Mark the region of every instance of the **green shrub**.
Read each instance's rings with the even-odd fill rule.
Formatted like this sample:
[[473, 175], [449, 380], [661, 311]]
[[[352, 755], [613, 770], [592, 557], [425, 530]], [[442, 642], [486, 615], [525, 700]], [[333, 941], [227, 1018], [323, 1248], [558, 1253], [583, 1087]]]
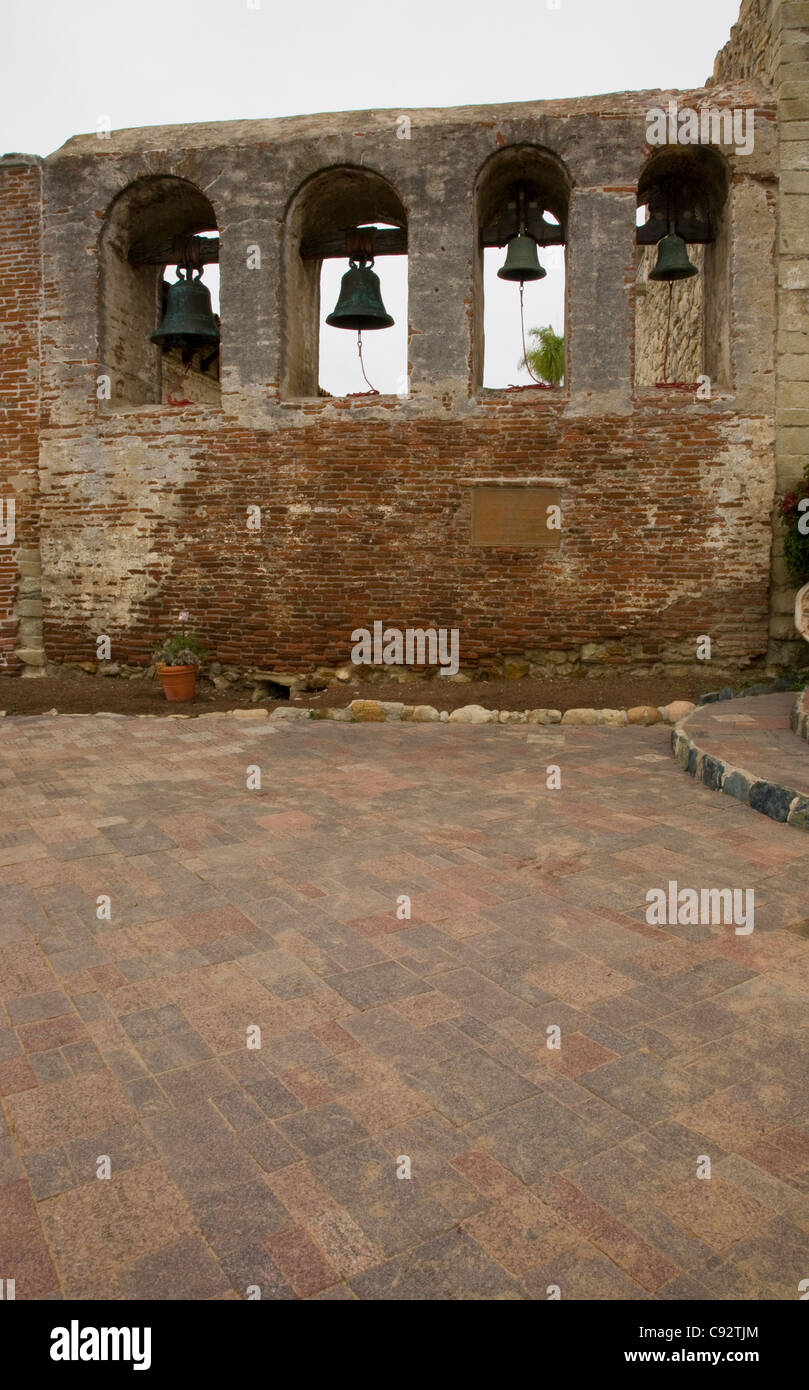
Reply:
[[202, 649], [195, 635], [181, 630], [172, 634], [166, 638], [154, 654], [156, 662], [168, 666], [175, 666], [194, 665], [198, 667], [207, 659], [208, 653]]
[[809, 497], [809, 464], [802, 478], [793, 490], [781, 499], [779, 506], [780, 513], [785, 526], [784, 551], [786, 564], [792, 581], [796, 587], [801, 587], [809, 581], [809, 534], [802, 534], [798, 526], [802, 522], [809, 532], [809, 507], [799, 511], [799, 505], [802, 500]]

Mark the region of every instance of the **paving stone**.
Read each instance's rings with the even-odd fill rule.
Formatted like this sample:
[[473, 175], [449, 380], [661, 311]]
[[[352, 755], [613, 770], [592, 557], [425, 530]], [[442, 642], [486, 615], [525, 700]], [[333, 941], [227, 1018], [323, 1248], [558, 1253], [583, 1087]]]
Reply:
[[117, 1275], [124, 1296], [129, 1299], [169, 1301], [211, 1299], [226, 1293], [230, 1287], [230, 1282], [208, 1248], [199, 1237], [188, 1236], [182, 1240], [165, 1246], [122, 1268]]
[[308, 1157], [315, 1157], [366, 1138], [368, 1132], [352, 1115], [336, 1103], [331, 1103], [278, 1120], [277, 1126], [285, 1137], [299, 1150]]
[[651, 1297], [643, 1288], [590, 1243], [582, 1242], [566, 1249], [523, 1277], [522, 1283], [530, 1298], [547, 1301], [551, 1290], [559, 1290], [558, 1296], [566, 1300], [605, 1301], [642, 1301]]
[[0, 1268], [11, 1273], [3, 1277], [14, 1277], [16, 1299], [29, 1299], [52, 1291], [58, 1287], [58, 1279], [49, 1251], [42, 1234], [36, 1208], [28, 1181], [22, 1178], [0, 1184]]
[[80, 1137], [89, 1132], [98, 1132], [115, 1124], [130, 1122], [134, 1117], [130, 1102], [114, 1078], [92, 1076], [69, 1079], [9, 1097], [6, 1102], [17, 1134], [25, 1148], [38, 1148]]
[[175, 1239], [193, 1232], [193, 1218], [179, 1191], [157, 1164], [147, 1164], [119, 1173], [116, 1179], [91, 1181], [52, 1198], [40, 1207], [40, 1216], [49, 1246], [60, 1269], [70, 1280], [79, 1281], [91, 1278], [105, 1267], [112, 1268], [150, 1253], [165, 1244], [167, 1233]]
[[703, 1083], [696, 1077], [664, 1062], [648, 1053], [640, 1052], [630, 1057], [620, 1058], [581, 1076], [580, 1082], [613, 1105], [647, 1124], [684, 1109], [691, 1102], [701, 1098], [712, 1089], [710, 1084]]
[[340, 1281], [339, 1275], [321, 1247], [313, 1241], [305, 1230], [297, 1228], [279, 1234], [268, 1239], [267, 1246], [275, 1262], [301, 1297], [309, 1297]]
[[69, 1190], [76, 1185], [76, 1177], [66, 1152], [60, 1145], [40, 1152], [32, 1152], [26, 1155], [25, 1163], [33, 1195], [37, 1203], [61, 1192]]
[[[11, 850], [40, 847], [5, 867], [0, 984], [0, 1184], [10, 1184], [8, 1236], [34, 1298], [164, 1297], [243, 1298], [252, 1283], [269, 1299], [438, 1298], [543, 1299], [554, 1282], [565, 1297], [606, 1299], [794, 1298], [809, 1228], [809, 1125], [806, 1109], [809, 955], [803, 832], [753, 812], [742, 794], [709, 797], [679, 772], [662, 722], [632, 728], [424, 729], [412, 717], [369, 726], [302, 720], [293, 730], [247, 719], [214, 721], [200, 742], [195, 725], [165, 720], [79, 720], [5, 721], [0, 763], [0, 812], [13, 789]], [[724, 926], [648, 925], [645, 890], [672, 877], [684, 886], [755, 886], [756, 932], [739, 939]], [[702, 707], [718, 739], [742, 746], [755, 727], [777, 747], [790, 696], [760, 696], [754, 722], [737, 721], [735, 700]], [[566, 768], [565, 789], [551, 805], [530, 739], [553, 739], [552, 759]], [[243, 772], [273, 736], [273, 777], [266, 798], [245, 794]], [[726, 752], [718, 743], [692, 759], [709, 785]], [[93, 927], [92, 906], [100, 890], [113, 896], [113, 922]], [[98, 756], [127, 780], [97, 783]], [[712, 1180], [696, 1180], [696, 1157], [711, 1154]], [[111, 1155], [112, 1179], [94, 1177], [99, 1154]], [[546, 1048], [548, 1026], [562, 1028], [561, 1052]], [[412, 1181], [396, 1178], [400, 1155], [412, 1160]], [[246, 1048], [249, 1025], [261, 1026], [261, 1049]], [[410, 896], [411, 919], [396, 916], [400, 894]], [[194, 777], [174, 775], [187, 767], [193, 731]]]
[[435, 1067], [414, 1073], [410, 1080], [415, 1091], [423, 1093], [432, 1104], [453, 1123], [459, 1125], [524, 1099], [536, 1092], [534, 1086], [505, 1067], [484, 1052], [475, 1049], [459, 1057], [450, 1059]]
[[392, 961], [368, 966], [360, 970], [346, 972], [340, 975], [327, 977], [326, 983], [356, 1007], [366, 1008], [416, 994], [428, 992], [429, 986], [410, 971]]
[[417, 1250], [403, 1254], [351, 1280], [350, 1285], [359, 1298], [378, 1300], [464, 1300], [468, 1299], [505, 1300], [519, 1300], [525, 1297], [517, 1282], [473, 1240], [461, 1232], [451, 1232], [419, 1246]]
[[465, 1126], [464, 1133], [468, 1139], [483, 1147], [527, 1184], [536, 1182], [540, 1177], [608, 1147], [609, 1143], [596, 1126], [588, 1123], [550, 1096], [538, 1095]]

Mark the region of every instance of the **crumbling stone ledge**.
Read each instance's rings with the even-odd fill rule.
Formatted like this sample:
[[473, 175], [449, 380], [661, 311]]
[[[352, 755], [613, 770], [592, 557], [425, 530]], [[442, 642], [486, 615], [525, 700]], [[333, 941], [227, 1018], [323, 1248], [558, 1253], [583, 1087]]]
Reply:
[[793, 733], [804, 740], [809, 742], [809, 688], [798, 694], [792, 709], [790, 719], [790, 727]]
[[[809, 831], [809, 798], [790, 788], [758, 778], [755, 774], [731, 764], [701, 749], [684, 725], [687, 715], [672, 729], [671, 742], [673, 755], [683, 769], [708, 788], [731, 796], [772, 819]], [[809, 690], [798, 693], [791, 712], [790, 724], [791, 730], [809, 741]]]

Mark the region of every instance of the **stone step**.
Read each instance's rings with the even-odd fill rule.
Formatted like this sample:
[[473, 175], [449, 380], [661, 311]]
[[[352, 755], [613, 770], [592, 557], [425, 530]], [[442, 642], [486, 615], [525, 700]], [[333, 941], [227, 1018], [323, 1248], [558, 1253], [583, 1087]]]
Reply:
[[809, 831], [809, 745], [794, 729], [801, 726], [806, 694], [785, 693], [738, 698], [697, 707], [672, 730], [672, 751], [682, 767], [708, 788], [726, 793], [774, 819]]

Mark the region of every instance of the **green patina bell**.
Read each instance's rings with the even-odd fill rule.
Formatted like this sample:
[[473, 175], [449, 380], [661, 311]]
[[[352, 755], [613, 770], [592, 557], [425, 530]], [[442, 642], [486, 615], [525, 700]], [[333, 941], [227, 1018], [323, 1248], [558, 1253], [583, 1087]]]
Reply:
[[[199, 273], [195, 279], [189, 270], [186, 278], [169, 285], [166, 311], [161, 325], [151, 336], [151, 341], [161, 346], [165, 352], [175, 348], [191, 352], [217, 344], [220, 340], [220, 334], [213, 314], [210, 291], [201, 281]], [[178, 276], [183, 274], [178, 266]]]
[[381, 297], [379, 276], [363, 263], [356, 265], [352, 260], [351, 267], [342, 277], [340, 292], [334, 311], [326, 317], [326, 323], [333, 327], [357, 331], [381, 329], [393, 326], [395, 320], [387, 313]]
[[658, 244], [658, 258], [656, 266], [649, 274], [649, 279], [655, 281], [677, 281], [693, 277], [698, 274], [698, 268], [689, 260], [686, 241], [671, 230]]
[[545, 277], [547, 272], [540, 264], [538, 259], [537, 244], [533, 237], [521, 231], [508, 242], [506, 259], [504, 264], [497, 272], [498, 277], [506, 281], [518, 282], [535, 281]]

